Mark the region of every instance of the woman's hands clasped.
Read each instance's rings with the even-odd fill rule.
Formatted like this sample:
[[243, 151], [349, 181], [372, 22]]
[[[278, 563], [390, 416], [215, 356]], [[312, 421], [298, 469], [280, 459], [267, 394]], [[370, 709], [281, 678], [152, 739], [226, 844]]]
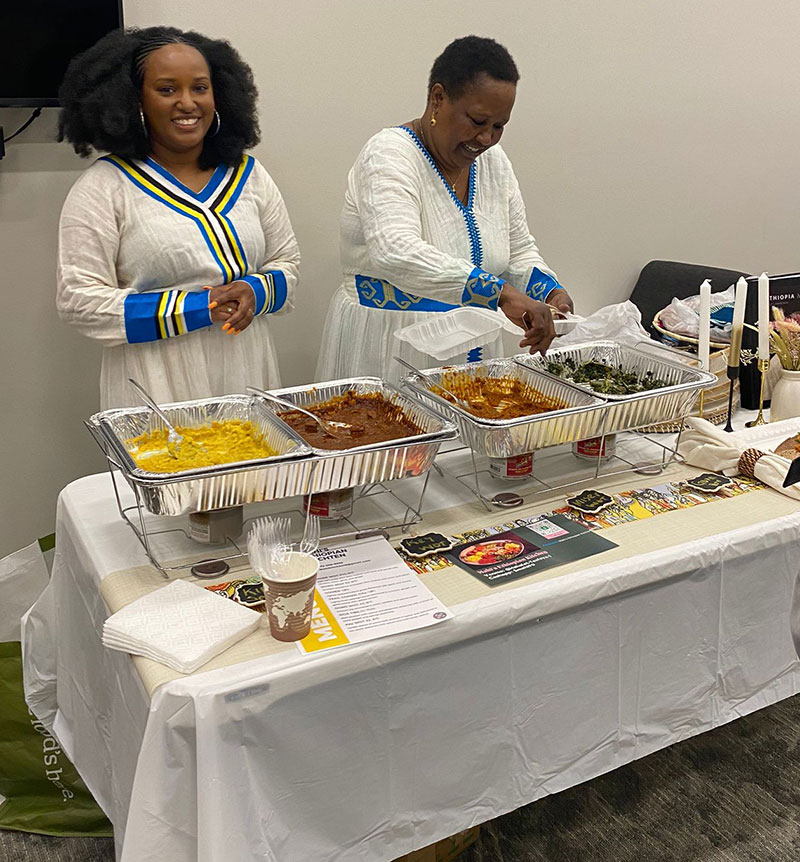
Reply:
[[253, 319], [255, 312], [255, 297], [252, 288], [247, 282], [236, 281], [226, 285], [205, 288], [209, 291], [209, 306], [212, 323], [222, 323], [222, 329], [232, 335], [238, 334], [249, 326]]

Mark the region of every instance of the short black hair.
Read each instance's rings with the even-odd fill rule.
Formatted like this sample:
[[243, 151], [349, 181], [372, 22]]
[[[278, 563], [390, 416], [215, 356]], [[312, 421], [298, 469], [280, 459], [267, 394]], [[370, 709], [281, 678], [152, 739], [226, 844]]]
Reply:
[[506, 48], [493, 39], [472, 35], [453, 40], [434, 61], [429, 78], [428, 94], [436, 83], [441, 84], [450, 99], [457, 99], [480, 75], [485, 74], [495, 79], [516, 84], [520, 77], [515, 62]]
[[80, 156], [89, 157], [93, 151], [108, 152], [127, 158], [145, 159], [150, 151], [149, 138], [141, 122], [140, 109], [141, 78], [139, 68], [148, 52], [165, 44], [182, 43], [194, 47], [202, 54], [209, 66], [216, 109], [220, 118], [219, 133], [206, 136], [199, 162], [202, 168], [211, 168], [221, 163], [232, 166], [239, 163], [245, 150], [254, 146], [261, 140], [257, 116], [257, 91], [251, 69], [227, 41], [212, 39], [195, 32], [160, 26], [112, 31], [71, 61], [59, 90], [61, 106], [57, 140], [68, 140]]

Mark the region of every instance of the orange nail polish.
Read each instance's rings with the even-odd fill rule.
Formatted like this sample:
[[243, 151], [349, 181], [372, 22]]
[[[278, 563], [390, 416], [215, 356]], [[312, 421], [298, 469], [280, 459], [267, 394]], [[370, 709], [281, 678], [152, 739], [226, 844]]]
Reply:
[[209, 310], [213, 309], [217, 307], [219, 303], [217, 301], [213, 301], [208, 305]]
[[227, 331], [230, 326], [230, 324], [226, 322], [222, 325], [222, 329], [223, 331]]

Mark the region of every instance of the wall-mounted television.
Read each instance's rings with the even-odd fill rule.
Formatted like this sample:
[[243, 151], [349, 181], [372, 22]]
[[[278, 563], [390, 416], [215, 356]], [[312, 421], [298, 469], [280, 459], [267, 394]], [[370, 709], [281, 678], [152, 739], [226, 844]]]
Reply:
[[109, 31], [123, 26], [122, 0], [0, 0], [0, 106], [59, 106], [58, 89], [70, 60], [75, 56], [88, 48]]

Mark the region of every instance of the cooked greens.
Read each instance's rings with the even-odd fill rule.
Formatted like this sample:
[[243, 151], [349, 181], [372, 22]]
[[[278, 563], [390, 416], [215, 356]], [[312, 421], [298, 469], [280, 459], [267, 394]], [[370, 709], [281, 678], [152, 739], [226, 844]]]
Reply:
[[569, 357], [562, 361], [550, 360], [546, 362], [546, 370], [555, 376], [588, 387], [597, 393], [615, 395], [627, 395], [664, 387], [668, 385], [665, 381], [657, 378], [649, 371], [639, 374], [620, 369], [595, 360], [579, 363]]

